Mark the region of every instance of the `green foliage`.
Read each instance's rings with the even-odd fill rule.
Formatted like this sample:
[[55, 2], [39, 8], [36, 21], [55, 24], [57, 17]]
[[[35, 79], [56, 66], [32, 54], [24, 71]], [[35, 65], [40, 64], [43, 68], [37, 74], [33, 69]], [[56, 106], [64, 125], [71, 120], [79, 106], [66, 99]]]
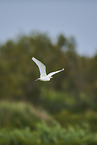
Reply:
[[39, 121], [43, 120], [49, 124], [49, 125], [56, 124], [53, 122], [55, 122], [53, 118], [51, 118], [49, 114], [42, 109], [35, 108], [35, 107], [29, 104], [22, 103], [4, 102], [0, 102], [0, 128], [4, 127], [5, 128], [10, 129], [8, 130], [15, 128], [21, 129], [23, 128], [30, 127], [30, 129], [35, 130], [36, 128], [37, 122], [41, 122]]
[[71, 125], [74, 127], [80, 126], [81, 128], [85, 129], [86, 127], [90, 129], [92, 132], [96, 132], [97, 130], [96, 121], [97, 123], [97, 113], [92, 111], [89, 111], [89, 110], [85, 112], [81, 113], [77, 112], [79, 113], [76, 112], [76, 113], [69, 112], [68, 110], [61, 110], [61, 111], [55, 114], [54, 113], [54, 117], [59, 123], [60, 121], [60, 124], [64, 127], [68, 128], [70, 124]]
[[72, 127], [69, 128], [69, 130], [63, 129], [59, 126], [55, 127], [48, 127], [45, 123], [41, 123], [36, 127], [38, 128], [36, 132], [34, 131], [33, 133], [29, 128], [23, 129], [14, 129], [9, 131], [4, 129], [1, 129], [0, 132], [0, 144], [4, 145], [8, 144], [6, 145], [35, 145], [33, 144], [42, 145], [46, 145], [44, 144], [50, 145], [48, 144], [52, 145], [56, 144], [56, 145], [60, 144], [61, 145], [67, 144], [65, 145], [96, 145], [97, 143], [97, 134], [95, 134], [88, 131], [90, 130], [83, 130], [79, 128], [75, 129]]
[[[21, 145], [21, 144], [25, 145], [32, 144], [43, 145], [47, 144], [47, 145], [51, 144], [54, 145], [52, 144], [60, 145], [58, 144], [65, 145], [63, 144], [70, 145], [83, 145], [81, 144], [90, 145], [96, 145], [97, 143], [97, 129], [96, 127], [97, 117], [96, 113], [92, 112], [87, 112], [83, 114], [72, 114], [68, 111], [64, 110], [63, 112], [58, 113], [54, 116], [57, 121], [54, 120], [54, 119], [41, 109], [41, 110], [27, 103], [20, 103], [4, 102], [0, 102], [0, 144], [5, 145], [5, 144], [9, 145], [13, 144], [14, 145]], [[62, 126], [60, 124], [61, 122]]]
[[[97, 68], [96, 70], [97, 62], [97, 58], [96, 54], [93, 58], [80, 57], [76, 52], [76, 45], [75, 41], [73, 37], [67, 38], [61, 34], [59, 35], [57, 40], [55, 44], [53, 44], [50, 38], [45, 34], [36, 33], [29, 36], [24, 36], [20, 37], [15, 41], [10, 40], [6, 42], [6, 43], [0, 46], [0, 99], [21, 100], [33, 102], [33, 104], [39, 105], [42, 100], [44, 103], [43, 97], [41, 91], [43, 88], [47, 90], [48, 89], [53, 91], [51, 92], [57, 92], [60, 96], [63, 95], [62, 99], [66, 93], [68, 95], [66, 96], [70, 96], [71, 100], [76, 100], [76, 105], [78, 104], [77, 109], [80, 105], [79, 110], [88, 108], [97, 109], [95, 102], [96, 102], [97, 86], [97, 74], [96, 76]], [[61, 68], [65, 67], [65, 71], [53, 77], [55, 78], [49, 82], [41, 83], [43, 82], [34, 82], [35, 79], [38, 78], [39, 74], [37, 67], [31, 60], [32, 56], [34, 56], [40, 60], [45, 64], [48, 66], [49, 70], [47, 70], [47, 72], [54, 71]], [[85, 96], [88, 96], [87, 100], [83, 100], [83, 98], [81, 98], [81, 94], [85, 94]], [[62, 104], [63, 108], [67, 106]], [[67, 105], [68, 109], [70, 106]], [[45, 83], [45, 88], [44, 86]], [[64, 103], [64, 98], [63, 101]], [[72, 108], [75, 109], [77, 108]]]
[[[34, 144], [41, 145], [55, 145], [97, 145], [97, 105], [97, 54], [91, 58], [79, 56], [76, 52], [76, 42], [73, 37], [67, 38], [61, 34], [58, 37], [56, 43], [53, 43], [49, 37], [45, 34], [36, 33], [28, 36], [23, 36], [14, 41], [10, 40], [4, 44], [0, 46], [0, 111], [0, 144], [5, 145], [30, 145]], [[47, 73], [60, 69], [64, 67], [65, 71], [57, 75], [49, 82], [34, 82], [35, 79], [39, 77], [38, 67], [31, 60], [32, 56], [33, 56], [42, 61], [47, 67]]]
[[16, 129], [10, 131], [3, 129], [4, 130], [0, 130], [0, 144], [4, 145], [8, 144], [6, 145], [28, 145], [29, 144], [30, 145], [37, 142], [35, 140], [35, 135], [33, 135], [33, 133], [28, 129], [30, 128], [27, 128], [22, 130]]

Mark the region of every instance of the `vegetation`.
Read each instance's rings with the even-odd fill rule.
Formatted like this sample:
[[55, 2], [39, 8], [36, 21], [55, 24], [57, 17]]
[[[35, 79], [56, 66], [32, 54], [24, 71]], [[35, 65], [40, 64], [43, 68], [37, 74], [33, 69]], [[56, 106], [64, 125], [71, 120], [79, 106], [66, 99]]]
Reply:
[[[56, 120], [47, 113], [42, 110], [36, 109], [35, 107], [30, 104], [24, 103], [15, 103], [1, 102], [0, 105], [0, 144], [6, 145], [17, 145], [15, 144], [22, 145], [28, 145], [32, 144], [43, 145], [47, 144], [48, 145], [54, 145], [52, 144], [59, 145], [69, 144], [72, 145], [83, 145], [81, 144], [90, 145], [96, 145], [97, 143], [97, 132], [92, 131], [88, 124], [84, 124], [84, 127], [80, 126], [80, 121], [78, 122], [78, 121], [80, 117], [78, 116], [75, 121], [75, 119], [69, 117], [67, 118], [71, 119], [71, 122], [75, 122], [79, 124], [74, 127], [73, 125], [69, 125], [72, 123], [64, 121], [65, 122], [68, 124], [68, 128], [63, 128], [60, 124], [59, 122], [55, 121]], [[90, 116], [88, 113], [88, 118], [87, 122], [91, 121], [90, 120], [89, 118]], [[92, 114], [93, 118], [94, 117], [96, 116]], [[87, 119], [87, 117], [83, 118], [86, 119]], [[61, 116], [63, 116], [62, 113]], [[97, 116], [96, 119], [97, 121]]]
[[[97, 91], [97, 54], [90, 58], [83, 56], [78, 55], [76, 51], [76, 43], [74, 37], [67, 38], [61, 34], [58, 37], [55, 43], [51, 41], [50, 37], [45, 34], [36, 33], [38, 34], [31, 34], [33, 35], [19, 37], [17, 40], [9, 40], [4, 44], [0, 45], [0, 144], [5, 145], [30, 145], [34, 144], [41, 145], [55, 145], [96, 145], [97, 143]], [[49, 82], [35, 82], [34, 80], [39, 77], [39, 73], [36, 65], [31, 60], [32, 56], [33, 56], [42, 61], [47, 67], [47, 72], [55, 71], [64, 67], [65, 69], [63, 72], [57, 75]]]

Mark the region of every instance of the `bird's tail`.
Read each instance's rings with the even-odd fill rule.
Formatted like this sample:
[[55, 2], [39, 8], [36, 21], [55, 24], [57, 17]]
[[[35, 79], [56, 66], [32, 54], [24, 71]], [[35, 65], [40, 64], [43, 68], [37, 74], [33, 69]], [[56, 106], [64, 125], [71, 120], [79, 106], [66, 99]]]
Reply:
[[35, 80], [36, 81], [40, 80], [39, 79], [39, 78]]

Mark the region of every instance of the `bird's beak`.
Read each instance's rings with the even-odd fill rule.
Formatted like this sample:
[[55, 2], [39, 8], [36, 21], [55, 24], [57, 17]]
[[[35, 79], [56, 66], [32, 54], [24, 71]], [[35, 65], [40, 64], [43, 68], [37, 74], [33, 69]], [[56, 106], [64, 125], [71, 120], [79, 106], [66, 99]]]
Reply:
[[52, 78], [54, 77], [49, 77]]

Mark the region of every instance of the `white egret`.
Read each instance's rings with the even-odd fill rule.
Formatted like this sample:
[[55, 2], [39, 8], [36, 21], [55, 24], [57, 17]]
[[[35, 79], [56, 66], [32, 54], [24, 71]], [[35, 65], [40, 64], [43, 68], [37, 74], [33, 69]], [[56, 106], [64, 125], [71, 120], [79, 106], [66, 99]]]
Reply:
[[38, 80], [45, 81], [51, 81], [49, 80], [54, 77], [51, 76], [55, 75], [55, 74], [60, 72], [64, 70], [64, 68], [60, 70], [53, 72], [52, 72], [47, 75], [46, 72], [46, 66], [34, 57], [32, 57], [32, 59], [36, 64], [39, 68], [40, 74], [40, 78], [36, 79], [37, 82]]

